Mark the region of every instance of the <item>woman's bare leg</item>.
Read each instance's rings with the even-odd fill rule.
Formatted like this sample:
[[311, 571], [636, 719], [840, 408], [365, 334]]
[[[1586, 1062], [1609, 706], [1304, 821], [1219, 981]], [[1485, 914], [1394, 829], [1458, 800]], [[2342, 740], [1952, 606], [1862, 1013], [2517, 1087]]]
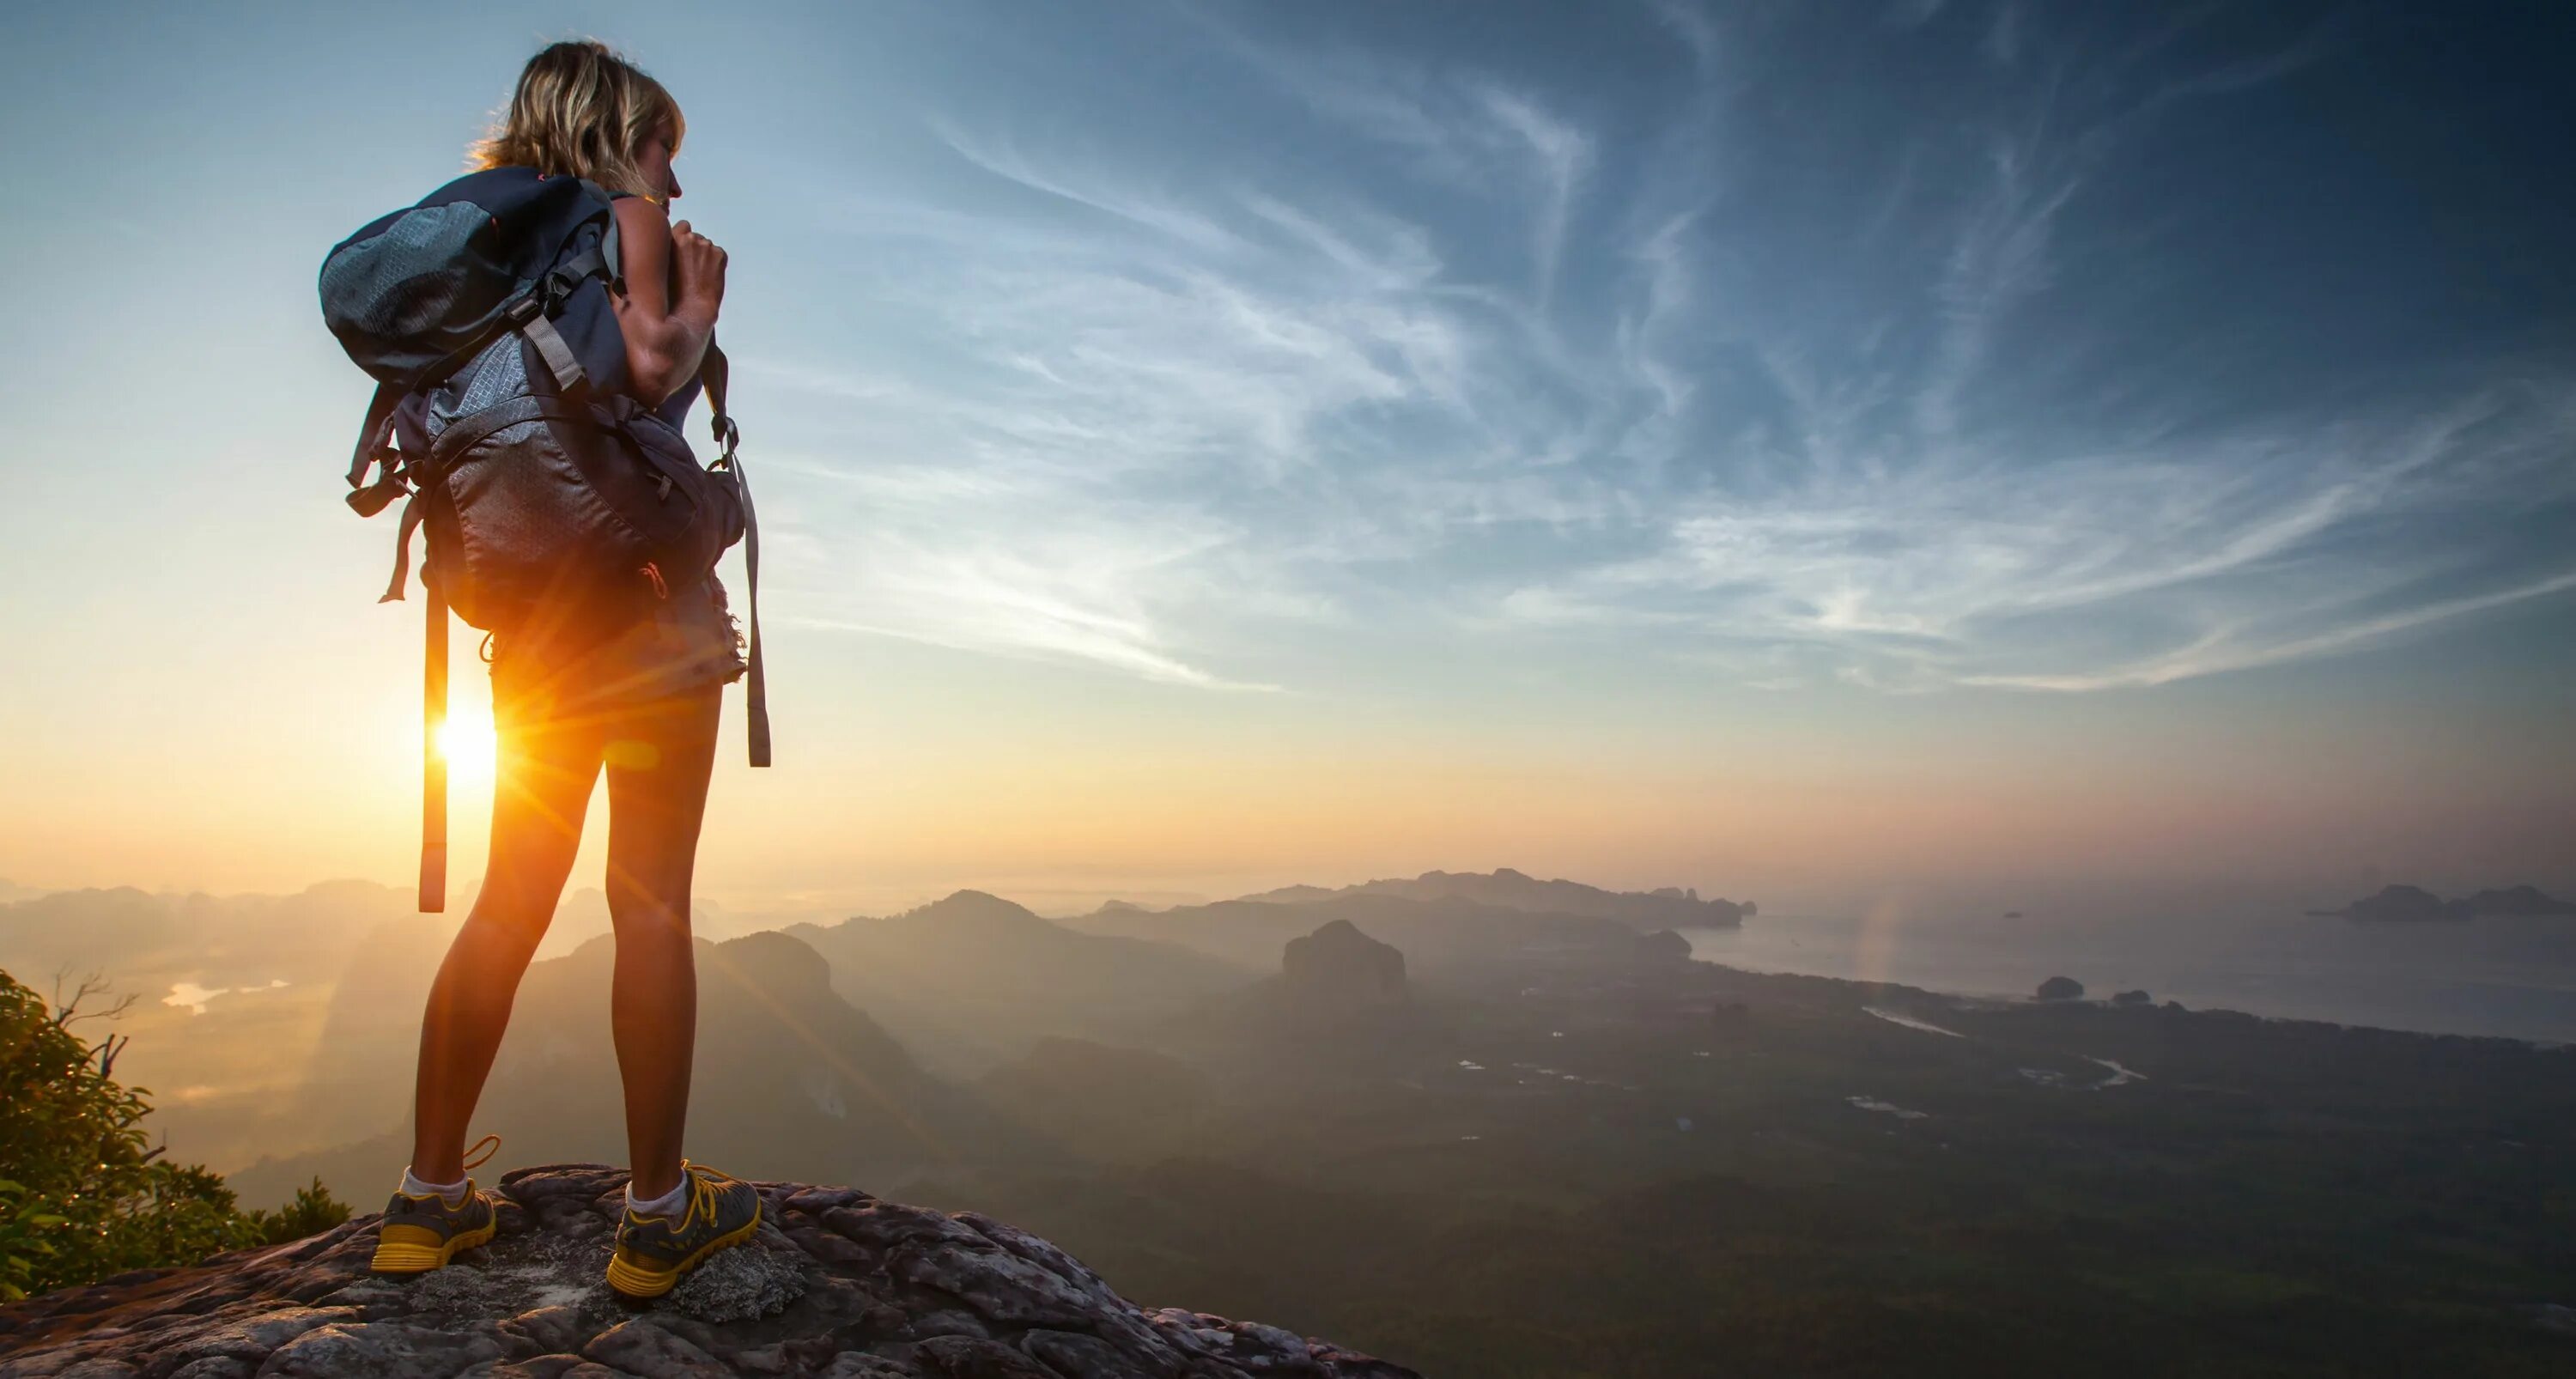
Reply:
[[625, 1098], [631, 1169], [630, 1190], [639, 1198], [658, 1197], [678, 1185], [694, 1049], [696, 984], [690, 914], [693, 867], [713, 760], [722, 686], [717, 684], [654, 704], [622, 718], [605, 749], [611, 811], [607, 895], [616, 937], [612, 1024]]
[[416, 1077], [415, 1134], [411, 1172], [425, 1182], [452, 1182], [465, 1176], [461, 1163], [469, 1123], [506, 1028], [519, 982], [549, 923], [577, 852], [589, 798], [601, 766], [601, 724], [522, 717], [496, 701], [497, 753], [489, 855], [483, 886], [444, 959], [426, 1005]]

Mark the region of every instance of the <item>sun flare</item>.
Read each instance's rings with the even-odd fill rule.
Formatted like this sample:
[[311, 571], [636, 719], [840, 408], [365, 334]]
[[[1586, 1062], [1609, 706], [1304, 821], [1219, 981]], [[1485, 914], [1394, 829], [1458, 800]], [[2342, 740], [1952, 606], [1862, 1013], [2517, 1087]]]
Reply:
[[488, 779], [492, 773], [497, 747], [497, 735], [488, 711], [478, 706], [467, 706], [451, 712], [437, 731], [438, 752], [446, 762], [452, 778]]

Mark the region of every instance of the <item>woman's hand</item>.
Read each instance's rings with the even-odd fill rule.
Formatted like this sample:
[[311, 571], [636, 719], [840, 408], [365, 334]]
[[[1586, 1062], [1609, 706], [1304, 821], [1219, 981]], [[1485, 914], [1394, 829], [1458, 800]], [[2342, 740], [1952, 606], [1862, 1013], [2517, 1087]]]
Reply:
[[725, 252], [683, 222], [672, 226], [662, 208], [639, 195], [614, 200], [626, 294], [611, 296], [625, 342], [632, 393], [647, 406], [656, 406], [696, 373], [716, 321], [724, 286]]
[[673, 250], [674, 300], [685, 305], [704, 308], [711, 320], [720, 305], [724, 290], [727, 252], [692, 228], [688, 221], [682, 220], [670, 227]]

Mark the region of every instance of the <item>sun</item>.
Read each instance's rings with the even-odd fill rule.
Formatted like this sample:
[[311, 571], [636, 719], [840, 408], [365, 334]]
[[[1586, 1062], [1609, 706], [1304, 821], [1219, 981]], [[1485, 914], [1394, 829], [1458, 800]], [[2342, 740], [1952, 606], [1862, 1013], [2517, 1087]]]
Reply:
[[466, 705], [453, 709], [438, 729], [437, 739], [440, 755], [447, 763], [452, 779], [485, 780], [491, 776], [497, 749], [497, 735], [487, 708], [477, 705]]

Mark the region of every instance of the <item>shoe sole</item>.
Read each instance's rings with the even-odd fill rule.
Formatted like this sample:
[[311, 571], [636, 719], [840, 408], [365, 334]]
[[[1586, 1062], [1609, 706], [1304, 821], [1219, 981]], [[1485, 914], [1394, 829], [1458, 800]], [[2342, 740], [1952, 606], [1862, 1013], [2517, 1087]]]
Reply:
[[496, 1235], [496, 1221], [479, 1229], [463, 1232], [442, 1242], [429, 1228], [414, 1226], [391, 1226], [383, 1228], [371, 1264], [371, 1271], [381, 1273], [416, 1273], [444, 1267], [458, 1251], [488, 1243]]
[[747, 1241], [756, 1231], [762, 1220], [762, 1205], [755, 1200], [755, 1211], [749, 1222], [733, 1231], [712, 1240], [666, 1270], [628, 1262], [622, 1252], [612, 1256], [606, 1271], [607, 1281], [619, 1294], [638, 1299], [657, 1298], [669, 1292], [682, 1276], [716, 1252]]

